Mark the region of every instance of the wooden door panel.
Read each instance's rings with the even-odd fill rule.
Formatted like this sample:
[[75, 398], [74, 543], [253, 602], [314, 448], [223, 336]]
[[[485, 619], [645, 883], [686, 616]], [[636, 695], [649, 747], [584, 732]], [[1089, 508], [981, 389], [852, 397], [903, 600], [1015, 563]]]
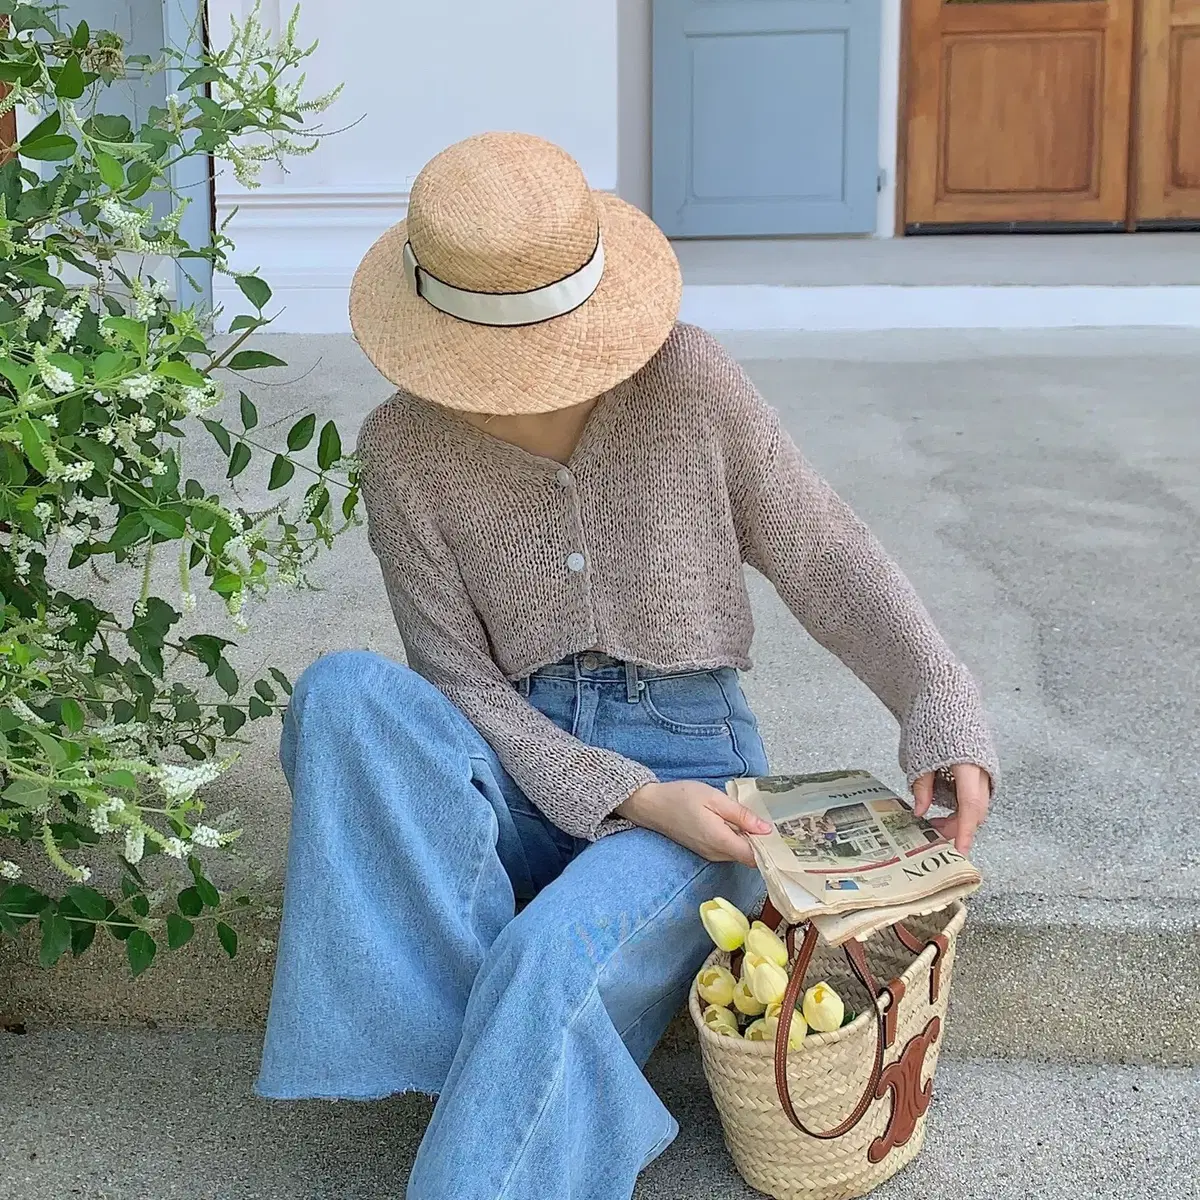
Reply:
[[1143, 0], [1139, 77], [1136, 217], [1139, 222], [1200, 220], [1200, 2], [1194, 0]]
[[1132, 0], [1033, 0], [1002, 3], [911, 0], [906, 190], [906, 221], [909, 225], [1080, 222], [1117, 224], [1125, 218], [1132, 41]]

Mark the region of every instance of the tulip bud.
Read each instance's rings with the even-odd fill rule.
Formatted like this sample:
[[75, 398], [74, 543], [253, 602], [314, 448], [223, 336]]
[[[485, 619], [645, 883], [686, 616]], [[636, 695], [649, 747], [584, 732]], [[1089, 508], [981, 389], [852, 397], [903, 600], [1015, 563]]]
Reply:
[[749, 928], [749, 921], [743, 913], [724, 898], [716, 897], [700, 905], [700, 916], [706, 930], [719, 949], [730, 952], [741, 947]]
[[749, 980], [744, 976], [736, 985], [734, 992], [733, 999], [734, 1008], [748, 1016], [758, 1016], [763, 1013], [765, 1005], [756, 999], [750, 987]]
[[[795, 1011], [789, 1030], [788, 1046], [790, 1050], [796, 1050], [802, 1045], [807, 1033], [807, 1025], [800, 1011]], [[770, 1028], [772, 1040], [776, 1037], [781, 1010], [781, 1005], [769, 1005], [763, 1019]]]
[[747, 974], [751, 992], [763, 1006], [781, 1001], [788, 985], [788, 975], [784, 969], [771, 961], [760, 960]]
[[745, 940], [746, 951], [765, 958], [782, 967], [786, 967], [788, 962], [788, 953], [785, 943], [766, 925], [760, 921], [754, 921]]
[[747, 1026], [744, 1035], [745, 1040], [766, 1042], [774, 1039], [774, 1028], [764, 1018], [759, 1018]]
[[828, 983], [823, 981], [808, 989], [803, 998], [803, 1014], [810, 1029], [819, 1032], [831, 1032], [840, 1028], [844, 1015], [844, 1003], [838, 994]]
[[729, 1036], [736, 1037], [740, 1036], [736, 1018], [733, 1012], [725, 1006], [710, 1004], [705, 1009], [701, 1017], [706, 1027], [720, 1036]]
[[727, 968], [720, 966], [710, 966], [701, 971], [697, 978], [697, 990], [702, 1000], [709, 1004], [727, 1007], [732, 1003], [736, 981], [733, 975]]

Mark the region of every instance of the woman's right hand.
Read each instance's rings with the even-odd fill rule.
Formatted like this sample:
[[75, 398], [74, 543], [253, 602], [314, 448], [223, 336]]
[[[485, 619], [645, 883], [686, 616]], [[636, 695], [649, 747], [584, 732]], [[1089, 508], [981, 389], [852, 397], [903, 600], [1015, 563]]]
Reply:
[[637, 825], [660, 833], [704, 858], [712, 862], [735, 861], [753, 868], [756, 864], [753, 850], [745, 835], [770, 833], [771, 825], [718, 789], [696, 781], [678, 781], [643, 785], [615, 810], [615, 814]]

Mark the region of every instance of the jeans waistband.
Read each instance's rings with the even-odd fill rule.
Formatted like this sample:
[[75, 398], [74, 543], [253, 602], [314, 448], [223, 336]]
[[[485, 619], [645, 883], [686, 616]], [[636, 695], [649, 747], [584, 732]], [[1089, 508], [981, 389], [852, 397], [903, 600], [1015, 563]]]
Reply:
[[644, 667], [595, 650], [576, 654], [537, 669], [532, 674], [517, 681], [515, 685], [522, 695], [528, 697], [532, 681], [537, 678], [570, 680], [576, 682], [619, 685], [625, 687], [627, 700], [632, 704], [637, 702], [647, 680], [684, 677], [690, 675], [707, 673], [705, 669], [666, 670]]

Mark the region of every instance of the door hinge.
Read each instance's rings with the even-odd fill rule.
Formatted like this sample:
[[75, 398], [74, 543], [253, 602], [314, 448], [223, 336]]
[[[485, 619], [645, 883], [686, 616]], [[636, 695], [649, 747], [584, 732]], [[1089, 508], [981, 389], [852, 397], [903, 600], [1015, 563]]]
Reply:
[[879, 167], [877, 174], [877, 193], [882, 193], [888, 182], [888, 170], [883, 167]]

